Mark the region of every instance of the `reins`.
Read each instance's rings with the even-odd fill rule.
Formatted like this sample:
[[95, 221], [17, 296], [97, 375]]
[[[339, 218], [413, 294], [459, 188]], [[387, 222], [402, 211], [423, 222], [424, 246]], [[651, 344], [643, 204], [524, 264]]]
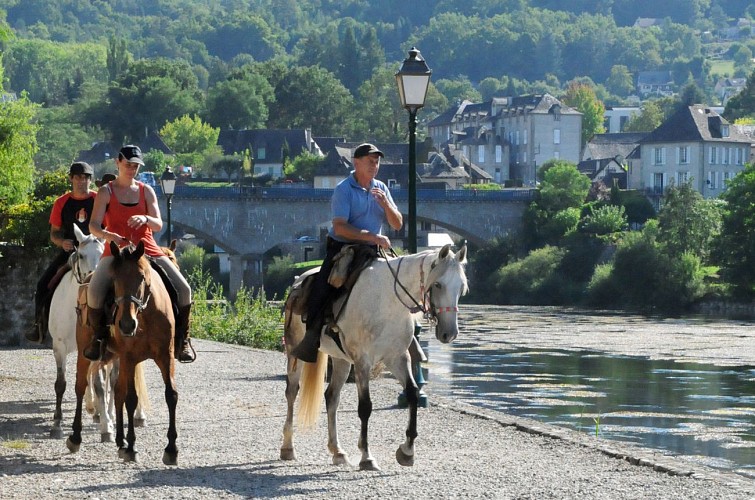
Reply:
[[[420, 265], [420, 292], [422, 303], [418, 302], [402, 283], [398, 275], [404, 258], [400, 256], [395, 271], [391, 266], [387, 255], [383, 249], [379, 247], [378, 251], [385, 260], [388, 268], [394, 278], [394, 293], [399, 301], [412, 313], [422, 312], [424, 317], [431, 322], [437, 322], [437, 316], [432, 305], [432, 299], [427, 300], [429, 293], [425, 291], [424, 276], [424, 261], [427, 255], [423, 255]], [[397, 287], [400, 287], [403, 292], [407, 295], [413, 304], [407, 304], [398, 292]], [[426, 302], [430, 302], [431, 307], [427, 309]], [[397, 256], [394, 250], [390, 249], [394, 257]]]

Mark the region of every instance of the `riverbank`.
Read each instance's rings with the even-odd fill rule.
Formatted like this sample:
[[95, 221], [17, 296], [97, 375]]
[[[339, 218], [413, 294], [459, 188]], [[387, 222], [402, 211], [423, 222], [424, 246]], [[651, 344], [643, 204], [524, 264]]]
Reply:
[[[161, 457], [166, 441], [167, 417], [159, 375], [152, 364], [146, 369], [152, 406], [147, 428], [137, 430], [138, 464], [123, 464], [116, 456], [115, 444], [100, 444], [97, 431], [87, 418], [81, 452], [70, 455], [63, 441], [48, 438], [54, 402], [55, 369], [51, 351], [44, 349], [0, 348], [0, 498], [280, 498], [614, 498], [704, 498], [739, 499], [755, 496], [755, 481], [663, 456], [659, 453], [473, 407], [433, 395], [429, 408], [419, 409], [419, 435], [414, 468], [399, 467], [394, 458], [395, 449], [403, 440], [408, 413], [396, 407], [397, 383], [386, 377], [372, 383], [373, 415], [370, 424], [370, 446], [382, 472], [361, 472], [350, 466], [330, 466], [324, 417], [314, 431], [296, 434], [298, 461], [284, 462], [278, 459], [285, 408], [285, 360], [283, 354], [197, 340], [198, 361], [177, 367], [179, 467], [162, 466]], [[341, 442], [355, 464], [359, 458], [356, 446], [359, 431], [354, 384], [344, 389], [339, 422]], [[63, 416], [69, 426], [73, 411], [71, 382]]]

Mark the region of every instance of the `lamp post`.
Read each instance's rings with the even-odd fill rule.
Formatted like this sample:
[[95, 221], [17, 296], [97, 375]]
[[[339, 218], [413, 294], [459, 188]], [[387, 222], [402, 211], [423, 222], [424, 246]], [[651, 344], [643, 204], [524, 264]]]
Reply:
[[[424, 106], [430, 79], [432, 72], [416, 47], [412, 47], [409, 52], [409, 57], [405, 59], [395, 75], [402, 107], [409, 111], [409, 164], [408, 209], [408, 249], [410, 253], [417, 253], [417, 222], [416, 199], [416, 116], [418, 109]], [[422, 387], [425, 383], [420, 359], [424, 356], [421, 352], [412, 354], [412, 363], [414, 367], [415, 381], [419, 387], [418, 406], [426, 407], [428, 403], [427, 395], [422, 391]], [[408, 403], [405, 390], [399, 395], [398, 402], [399, 406], [406, 407]], [[418, 337], [422, 327], [415, 323], [414, 335], [416, 339], [415, 344], [419, 347]]]
[[167, 244], [170, 245], [172, 236], [171, 231], [171, 214], [172, 198], [175, 192], [176, 181], [176, 177], [170, 166], [167, 166], [160, 179], [162, 189], [163, 193], [166, 197], [167, 203]]
[[416, 202], [416, 116], [418, 109], [424, 106], [430, 79], [432, 72], [416, 47], [412, 47], [409, 52], [409, 57], [404, 60], [399, 70], [395, 75], [402, 107], [409, 111], [409, 172], [408, 215], [408, 248], [410, 253], [417, 253]]

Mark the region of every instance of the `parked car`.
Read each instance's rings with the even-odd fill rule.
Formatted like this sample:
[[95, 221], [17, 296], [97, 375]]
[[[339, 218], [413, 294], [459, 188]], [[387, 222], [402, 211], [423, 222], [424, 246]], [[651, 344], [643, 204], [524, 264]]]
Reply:
[[157, 186], [157, 179], [154, 172], [145, 171], [147, 172], [141, 172], [136, 176], [136, 180], [143, 182], [145, 184], [149, 185], [153, 188]]
[[301, 242], [316, 242], [318, 241], [317, 238], [316, 238], [312, 236], [308, 236], [304, 235], [306, 236], [301, 236], [296, 239], [296, 241]]

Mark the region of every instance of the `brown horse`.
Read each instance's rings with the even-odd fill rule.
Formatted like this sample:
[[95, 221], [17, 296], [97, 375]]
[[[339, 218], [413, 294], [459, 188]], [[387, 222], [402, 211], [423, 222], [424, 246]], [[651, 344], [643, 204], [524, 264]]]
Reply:
[[[176, 444], [177, 433], [175, 419], [178, 396], [175, 380], [174, 340], [175, 320], [169, 294], [158, 274], [153, 270], [144, 254], [144, 245], [140, 242], [134, 251], [125, 248], [122, 252], [115, 244], [111, 243], [112, 260], [111, 267], [116, 308], [108, 346], [109, 353], [119, 357], [120, 365], [119, 375], [115, 387], [116, 423], [116, 440], [119, 456], [126, 461], [135, 461], [137, 453], [135, 449], [134, 414], [138, 401], [134, 378], [136, 365], [147, 359], [153, 359], [161, 372], [165, 386], [165, 397], [169, 412], [168, 444], [164, 451], [163, 462], [167, 465], [177, 465], [178, 450]], [[94, 332], [81, 320], [77, 333], [79, 352], [76, 387], [77, 403], [72, 435], [67, 440], [68, 448], [73, 452], [77, 451], [81, 442], [81, 415], [82, 399], [86, 385], [86, 370], [88, 363], [82, 352]], [[123, 411], [124, 403], [128, 417], [128, 426], [126, 438], [127, 447], [124, 446]]]

